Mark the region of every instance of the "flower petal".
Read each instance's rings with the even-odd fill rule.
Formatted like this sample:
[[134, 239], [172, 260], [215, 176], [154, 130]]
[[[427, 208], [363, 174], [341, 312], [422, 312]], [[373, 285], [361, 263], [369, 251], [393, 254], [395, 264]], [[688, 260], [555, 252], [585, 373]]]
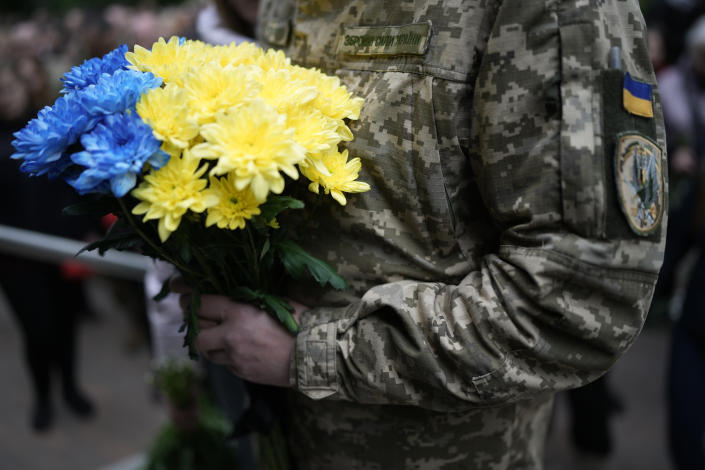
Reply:
[[124, 173], [124, 174], [115, 176], [110, 179], [110, 184], [111, 190], [116, 197], [122, 197], [135, 186], [136, 182], [136, 175], [133, 173]]

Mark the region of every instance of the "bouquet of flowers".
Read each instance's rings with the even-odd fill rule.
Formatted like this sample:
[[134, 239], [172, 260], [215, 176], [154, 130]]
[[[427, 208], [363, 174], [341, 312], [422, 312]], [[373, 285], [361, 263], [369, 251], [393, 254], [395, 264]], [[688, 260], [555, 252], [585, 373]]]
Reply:
[[305, 208], [298, 195], [300, 174], [308, 180], [308, 191], [332, 197], [338, 204], [346, 204], [346, 193], [369, 191], [369, 185], [357, 180], [361, 162], [339, 149], [339, 143], [354, 138], [346, 122], [358, 118], [363, 100], [352, 96], [338, 79], [315, 70], [292, 65], [282, 52], [265, 51], [252, 44], [212, 46], [202, 42], [173, 37], [167, 41], [160, 39], [149, 50], [136, 45], [131, 53], [124, 45], [100, 58], [92, 58], [64, 74], [62, 96], [16, 133], [13, 143], [22, 172], [62, 179], [87, 198], [85, 203], [69, 208], [68, 212], [114, 213], [118, 218], [106, 236], [85, 249], [137, 249], [146, 255], [172, 263], [194, 290], [190, 314], [185, 322], [187, 345], [198, 335], [196, 316], [200, 293], [217, 293], [254, 304], [274, 315], [293, 333], [298, 327], [291, 314], [292, 308], [281, 295], [283, 280], [311, 274], [318, 282], [341, 290], [346, 284], [328, 264], [312, 256], [295, 243], [287, 230], [296, 230], [296, 217], [286, 217], [287, 226], [280, 227], [281, 212]]

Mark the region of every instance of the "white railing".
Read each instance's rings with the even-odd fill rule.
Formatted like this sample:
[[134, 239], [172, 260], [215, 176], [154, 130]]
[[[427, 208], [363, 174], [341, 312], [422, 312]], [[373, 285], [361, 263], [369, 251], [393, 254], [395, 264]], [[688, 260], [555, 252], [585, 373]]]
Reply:
[[88, 265], [98, 273], [115, 276], [132, 280], [142, 281], [150, 259], [142, 255], [124, 252], [108, 251], [102, 256], [95, 251], [78, 253], [86, 243], [83, 242], [12, 227], [0, 224], [0, 252], [44, 262], [53, 262], [57, 263], [67, 259], [74, 259]]

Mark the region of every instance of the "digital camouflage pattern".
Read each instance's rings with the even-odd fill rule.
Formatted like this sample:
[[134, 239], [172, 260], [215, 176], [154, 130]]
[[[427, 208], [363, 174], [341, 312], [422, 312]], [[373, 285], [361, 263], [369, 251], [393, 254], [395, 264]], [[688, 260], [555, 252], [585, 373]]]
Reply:
[[[266, 0], [261, 3], [260, 41], [283, 49], [295, 62], [334, 74], [365, 101], [360, 120], [350, 123], [356, 139], [347, 145], [351, 156], [363, 159], [360, 179], [371, 184], [371, 192], [349, 196], [347, 206], [310, 201], [308, 213], [315, 213], [300, 240], [308, 250], [332, 263], [351, 286], [345, 293], [323, 292], [312, 284], [293, 288], [292, 296], [314, 308], [305, 314], [291, 369], [291, 441], [299, 469], [540, 469], [543, 443], [553, 392], [582, 385], [604, 373], [635, 339], [643, 324], [663, 255], [665, 215], [656, 233], [639, 237], [629, 227], [617, 197], [613, 162], [618, 134], [643, 135], [665, 149], [662, 115], [645, 41], [646, 33], [637, 0], [420, 0], [414, 1]], [[655, 119], [633, 116], [621, 108], [622, 78], [624, 73], [655, 87]], [[608, 52], [615, 46], [621, 49], [621, 70], [608, 70]], [[424, 23], [431, 29], [422, 49], [421, 40]]]

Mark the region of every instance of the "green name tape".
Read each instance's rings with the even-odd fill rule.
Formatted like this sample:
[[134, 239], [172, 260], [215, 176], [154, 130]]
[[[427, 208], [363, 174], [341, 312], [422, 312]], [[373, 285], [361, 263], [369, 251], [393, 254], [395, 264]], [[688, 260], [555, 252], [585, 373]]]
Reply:
[[337, 52], [346, 55], [366, 56], [389, 55], [424, 55], [428, 47], [431, 30], [430, 22], [396, 26], [345, 26], [338, 43]]

